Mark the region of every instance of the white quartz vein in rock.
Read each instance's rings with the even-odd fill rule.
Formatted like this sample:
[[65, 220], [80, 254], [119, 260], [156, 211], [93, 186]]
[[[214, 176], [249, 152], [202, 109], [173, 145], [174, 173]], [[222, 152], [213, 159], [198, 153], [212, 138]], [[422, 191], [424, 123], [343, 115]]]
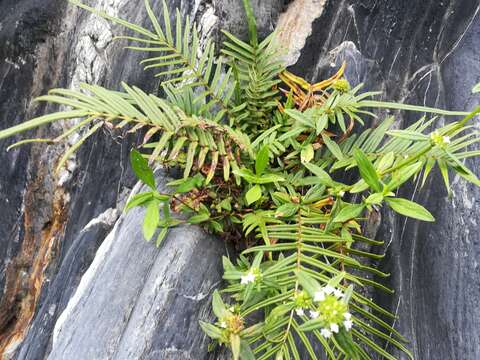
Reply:
[[292, 65], [296, 63], [301, 54], [301, 50], [304, 48], [306, 40], [312, 33], [312, 23], [322, 14], [326, 1], [327, 0], [295, 0], [279, 18], [276, 32], [277, 31], [279, 39], [279, 43], [286, 47], [287, 54], [284, 58], [286, 65]]
[[94, 218], [83, 228], [82, 232], [88, 231], [89, 230], [93, 227], [99, 224], [104, 224], [108, 226], [113, 226], [116, 220], [117, 220], [119, 216], [119, 211], [114, 208], [110, 208], [105, 211], [95, 218]]

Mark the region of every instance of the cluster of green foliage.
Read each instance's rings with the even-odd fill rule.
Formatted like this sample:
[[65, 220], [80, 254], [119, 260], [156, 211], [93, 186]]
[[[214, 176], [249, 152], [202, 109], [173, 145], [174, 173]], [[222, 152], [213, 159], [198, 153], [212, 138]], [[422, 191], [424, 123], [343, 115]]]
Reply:
[[[386, 359], [395, 359], [386, 349], [395, 347], [411, 357], [403, 338], [389, 323], [395, 316], [364, 295], [364, 287], [374, 287], [390, 294], [392, 290], [372, 279], [389, 276], [370, 263], [381, 256], [374, 251], [359, 250], [359, 246], [380, 247], [384, 242], [367, 238], [362, 232], [363, 221], [371, 210], [385, 206], [402, 215], [425, 221], [435, 221], [430, 212], [419, 204], [397, 196], [398, 187], [415, 179], [425, 180], [435, 166], [439, 168], [449, 190], [449, 170], [476, 184], [480, 181], [464, 164], [465, 159], [480, 154], [467, 148], [480, 140], [468, 122], [479, 110], [467, 113], [370, 100], [377, 93], [361, 92], [362, 84], [352, 88], [342, 76], [343, 68], [330, 79], [313, 85], [285, 71], [274, 34], [262, 41], [258, 40], [255, 21], [249, 0], [243, 0], [249, 24], [250, 41], [244, 42], [226, 31], [222, 51], [216, 52], [212, 40], [200, 45], [197, 27], [177, 12], [174, 27], [164, 1], [162, 26], [146, 0], [145, 5], [153, 30], [149, 30], [73, 1], [78, 6], [131, 30], [133, 35], [116, 37], [137, 43], [127, 49], [145, 52], [144, 68], [161, 71], [154, 75], [163, 77], [164, 99], [123, 83], [124, 92], [112, 91], [99, 86], [83, 84], [81, 91], [56, 89], [36, 100], [67, 106], [69, 110], [48, 114], [0, 132], [0, 139], [55, 121], [77, 119], [76, 124], [56, 139], [33, 139], [21, 141], [14, 146], [34, 141], [59, 142], [76, 132], [81, 135], [77, 143], [69, 149], [59, 163], [59, 169], [85, 140], [104, 126], [145, 131], [145, 140], [140, 149], [130, 152], [133, 171], [152, 190], [132, 197], [126, 207], [144, 206], [146, 210], [143, 227], [144, 237], [160, 245], [170, 228], [186, 223], [199, 224], [227, 238], [249, 244], [235, 263], [223, 257], [226, 287], [220, 292], [228, 296], [228, 305], [217, 290], [213, 296], [214, 323], [200, 322], [201, 327], [215, 342], [230, 346], [234, 359], [300, 359], [299, 346], [314, 360], [322, 350], [330, 359], [370, 359], [374, 352]], [[376, 118], [372, 110], [386, 108], [429, 114], [463, 117], [437, 129], [436, 118], [424, 116], [404, 130], [394, 130], [394, 116], [383, 119], [375, 128], [353, 133], [353, 126]], [[151, 164], [183, 169], [183, 177], [170, 183], [171, 193], [158, 193]], [[334, 180], [347, 171], [360, 176], [351, 185]], [[171, 213], [185, 213], [182, 221]]]

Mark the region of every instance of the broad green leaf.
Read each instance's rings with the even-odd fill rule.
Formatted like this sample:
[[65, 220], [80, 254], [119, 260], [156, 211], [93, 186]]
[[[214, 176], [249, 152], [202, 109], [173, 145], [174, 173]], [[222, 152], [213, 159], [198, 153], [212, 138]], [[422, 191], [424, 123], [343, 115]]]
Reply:
[[258, 323], [244, 329], [240, 332], [241, 337], [251, 337], [256, 336], [262, 333], [262, 331], [264, 324], [262, 323]]
[[416, 203], [406, 199], [400, 198], [386, 198], [385, 200], [394, 211], [403, 215], [417, 219], [425, 221], [433, 222], [435, 220], [431, 213], [426, 209], [422, 206]]
[[386, 187], [388, 191], [392, 191], [398, 188], [421, 170], [423, 163], [420, 161], [406, 167], [400, 169], [392, 175], [392, 178]]
[[262, 194], [262, 190], [260, 186], [258, 185], [256, 185], [250, 189], [246, 194], [245, 196], [247, 203], [247, 205], [251, 205], [253, 203], [257, 201], [261, 198]]
[[342, 160], [344, 156], [340, 148], [336, 142], [332, 140], [326, 135], [322, 134], [322, 137], [323, 141], [327, 147], [333, 155], [338, 160]]
[[152, 170], [149, 166], [147, 161], [137, 150], [133, 149], [130, 153], [130, 162], [133, 170], [138, 179], [150, 187], [151, 189], [156, 190], [154, 175]]
[[224, 228], [223, 228], [222, 224], [216, 221], [213, 220], [209, 222], [209, 225], [215, 233], [222, 233], [224, 232]]
[[178, 185], [175, 189], [176, 194], [177, 193], [184, 193], [189, 192], [195, 188], [197, 188], [201, 187], [204, 181], [204, 179], [203, 175], [199, 173], [192, 177], [185, 179], [180, 179], [169, 183], [168, 185], [171, 186]]
[[218, 290], [213, 291], [212, 302], [212, 308], [214, 313], [216, 317], [220, 320], [230, 315], [229, 311], [227, 309], [225, 304], [222, 299]]
[[171, 197], [170, 195], [162, 194], [159, 193], [155, 191], [154, 193], [153, 191], [153, 197], [158, 200], [162, 202], [167, 202], [169, 201]]
[[310, 163], [305, 163], [304, 166], [311, 172], [319, 178], [319, 182], [322, 184], [329, 186], [333, 186], [333, 181], [329, 174], [318, 166], [314, 164]]
[[231, 204], [232, 200], [230, 197], [229, 198], [223, 199], [219, 204], [220, 207], [225, 210], [229, 212], [231, 212], [232, 208]]
[[203, 322], [204, 321], [199, 321], [200, 326], [202, 329], [207, 335], [208, 336], [213, 339], [220, 339], [222, 336], [222, 329], [219, 328], [209, 323]]
[[369, 186], [365, 181], [364, 179], [361, 179], [355, 183], [349, 191], [350, 193], [354, 194], [362, 192], [368, 189], [369, 187]]
[[264, 171], [269, 161], [269, 147], [268, 145], [264, 145], [256, 155], [255, 164], [256, 175], [261, 175]]
[[147, 192], [135, 195], [130, 199], [125, 207], [124, 211], [126, 212], [135, 207], [143, 205], [149, 201], [153, 199], [153, 192]]
[[299, 206], [296, 204], [291, 203], [287, 203], [282, 205], [276, 210], [275, 215], [275, 217], [289, 217], [294, 215], [297, 211]]
[[308, 127], [314, 127], [314, 125], [312, 119], [307, 116], [307, 114], [294, 109], [288, 109], [284, 111], [286, 114], [297, 121], [302, 125]]
[[159, 202], [153, 199], [147, 206], [143, 224], [143, 235], [147, 241], [151, 240], [158, 226], [160, 220], [159, 213]]
[[240, 345], [240, 359], [243, 360], [255, 360], [255, 357], [253, 352], [250, 346], [247, 341], [243, 340], [241, 340]]
[[265, 330], [269, 329], [267, 328], [272, 328], [284, 317], [286, 313], [288, 313], [294, 308], [294, 304], [290, 303], [286, 303], [277, 306], [270, 312], [265, 321]]
[[272, 197], [274, 201], [278, 200], [278, 201], [283, 204], [285, 203], [289, 203], [291, 200], [291, 196], [286, 193], [278, 192], [274, 192], [272, 195]]
[[365, 203], [368, 204], [372, 205], [373, 204], [379, 204], [383, 201], [384, 197], [384, 194], [382, 193], [374, 193], [370, 195], [365, 199]]
[[251, 184], [256, 182], [258, 178], [250, 169], [242, 168], [243, 169], [234, 170], [233, 173], [241, 177]]
[[362, 212], [365, 206], [364, 204], [348, 204], [348, 205], [342, 208], [339, 213], [335, 216], [333, 221], [336, 222], [345, 222], [351, 219], [357, 218]]
[[335, 334], [335, 338], [342, 349], [348, 357], [349, 359], [354, 360], [358, 360], [360, 359], [356, 346], [357, 346], [354, 342], [350, 333], [348, 332], [343, 328], [341, 328], [339, 332]]
[[260, 184], [264, 184], [276, 182], [281, 182], [285, 181], [285, 178], [279, 175], [273, 174], [265, 174], [261, 176], [256, 178], [254, 182], [255, 183]]
[[230, 337], [230, 345], [233, 357], [234, 360], [239, 360], [240, 358], [240, 336], [237, 334], [231, 334]]
[[321, 131], [325, 129], [328, 124], [328, 116], [325, 114], [323, 114], [317, 119], [315, 125], [316, 129], [316, 133], [318, 136], [321, 132]]
[[209, 220], [210, 218], [210, 214], [208, 213], [201, 213], [192, 216], [188, 219], [188, 223], [193, 224], [198, 224]]
[[301, 151], [301, 162], [304, 163], [309, 163], [314, 157], [314, 150], [312, 144], [307, 144]]
[[363, 152], [357, 148], [354, 152], [354, 157], [357, 163], [358, 168], [361, 176], [370, 187], [376, 192], [382, 192], [382, 185], [380, 181], [376, 171], [373, 165]]
[[375, 164], [379, 172], [381, 172], [391, 167], [393, 164], [395, 160], [395, 156], [393, 152], [390, 152], [385, 155], [381, 157], [380, 161], [379, 161], [376, 163]]
[[320, 284], [312, 277], [307, 273], [301, 270], [296, 273], [299, 282], [307, 293], [313, 298], [314, 297], [316, 292], [320, 290], [321, 288]]
[[157, 238], [156, 242], [156, 246], [159, 247], [165, 238], [168, 233], [169, 229], [168, 227], [162, 227]]

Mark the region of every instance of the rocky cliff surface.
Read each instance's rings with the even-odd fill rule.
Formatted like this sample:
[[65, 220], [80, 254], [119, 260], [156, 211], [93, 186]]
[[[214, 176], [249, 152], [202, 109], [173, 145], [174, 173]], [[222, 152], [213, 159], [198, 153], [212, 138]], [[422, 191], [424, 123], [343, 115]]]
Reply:
[[[218, 358], [222, 355], [206, 353], [207, 341], [194, 320], [208, 315], [208, 296], [220, 277], [219, 255], [227, 250], [223, 244], [192, 227], [173, 231], [160, 251], [138, 236], [139, 211], [120, 217], [122, 205], [134, 182], [126, 160], [130, 145], [137, 140], [133, 135], [106, 133], [93, 136], [57, 178], [53, 174], [54, 161], [61, 156], [62, 148], [33, 145], [6, 152], [5, 148], [15, 140], [0, 141], [0, 197], [2, 220], [0, 224], [0, 353], [6, 359], [199, 359]], [[324, 77], [345, 58], [348, 65], [347, 77], [352, 83], [365, 82], [368, 89], [384, 90], [386, 98], [453, 109], [470, 109], [476, 104], [469, 90], [480, 78], [480, 4], [475, 0], [416, 1], [330, 0], [254, 0], [262, 35], [277, 27], [289, 49], [287, 60], [294, 71], [313, 81]], [[453, 179], [454, 197], [448, 199], [438, 174], [431, 179], [430, 190], [420, 192], [417, 186], [404, 189], [406, 195], [424, 203], [434, 214], [438, 223], [426, 225], [385, 213], [372, 220], [372, 232], [386, 240], [383, 268], [392, 272], [391, 285], [398, 290], [394, 297], [378, 299], [401, 317], [394, 325], [412, 341], [411, 347], [417, 359], [480, 359], [480, 286], [479, 267], [480, 243], [478, 234], [480, 190]], [[97, 83], [118, 89], [121, 79], [149, 91], [158, 90], [158, 82], [138, 65], [140, 55], [122, 50], [123, 44], [111, 40], [121, 29], [59, 1], [6, 0], [0, 3], [0, 128], [11, 126], [46, 109], [30, 101], [53, 87], [77, 87], [79, 82]], [[168, 6], [196, 19], [204, 36], [211, 35], [220, 41], [219, 27], [238, 34], [246, 33], [239, 1], [192, 1], [168, 0]], [[88, 4], [139, 23], [147, 23], [142, 1], [110, 0], [89, 0]], [[51, 136], [61, 131], [58, 125], [36, 130], [35, 137]], [[396, 113], [399, 128], [405, 126], [415, 118]], [[156, 13], [161, 12], [161, 0], [151, 1]], [[468, 165], [478, 173], [478, 159]]]

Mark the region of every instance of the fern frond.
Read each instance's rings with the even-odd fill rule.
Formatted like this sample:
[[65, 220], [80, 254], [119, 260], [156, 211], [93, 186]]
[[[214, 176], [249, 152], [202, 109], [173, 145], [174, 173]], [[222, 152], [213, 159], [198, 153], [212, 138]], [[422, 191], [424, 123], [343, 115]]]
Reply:
[[276, 86], [281, 82], [278, 78], [280, 73], [284, 70], [284, 65], [280, 59], [280, 50], [276, 43], [276, 38], [274, 33], [257, 45], [253, 45], [242, 41], [224, 30], [226, 39], [222, 53], [230, 58], [230, 65], [233, 69], [238, 88], [236, 102], [240, 107], [235, 109], [236, 115], [236, 125], [244, 129], [267, 129], [272, 126], [273, 112], [278, 106], [278, 98], [279, 92]]
[[146, 46], [127, 46], [127, 48], [136, 51], [146, 52], [150, 56], [140, 62], [146, 69], [162, 69], [154, 76], [161, 77], [169, 77], [162, 84], [175, 84], [177, 89], [186, 88], [198, 88], [203, 89], [195, 102], [208, 98], [208, 103], [200, 110], [205, 117], [215, 106], [220, 108], [215, 111], [217, 120], [221, 120], [225, 114], [233, 118], [231, 99], [235, 85], [230, 75], [221, 76], [223, 68], [221, 60], [215, 61], [215, 51], [213, 42], [209, 39], [199, 57], [200, 49], [198, 29], [195, 23], [191, 24], [188, 15], [184, 22], [180, 13], [176, 11], [175, 32], [170, 20], [171, 16], [165, 0], [163, 0], [163, 27], [158, 21], [150, 5], [149, 0], [145, 0], [145, 7], [155, 32], [153, 32], [138, 25], [110, 16], [104, 12], [95, 9], [79, 2], [72, 0], [70, 1], [76, 5], [88, 11], [133, 31], [138, 36], [120, 36], [115, 39], [125, 39], [137, 42]]
[[[188, 177], [193, 168], [202, 170], [207, 162], [209, 167], [204, 170], [207, 174], [207, 183], [212, 180], [219, 164], [223, 165], [223, 176], [226, 182], [231, 176], [230, 168], [237, 169], [241, 166], [238, 162], [237, 150], [248, 157], [253, 157], [249, 138], [245, 134], [226, 125], [194, 115], [188, 115], [180, 108], [151, 94], [147, 94], [140, 89], [123, 83], [124, 93], [109, 90], [95, 85], [81, 84], [82, 92], [64, 89], [52, 89], [48, 95], [39, 97], [35, 101], [43, 101], [69, 107], [70, 111], [55, 113], [31, 120], [16, 127], [0, 132], [0, 137], [7, 136], [50, 122], [73, 118], [81, 119], [63, 134], [55, 139], [38, 139], [44, 142], [59, 142], [74, 132], [77, 132], [91, 123], [95, 123], [65, 154], [60, 162], [59, 167], [76, 151], [83, 142], [105, 124], [112, 128], [121, 128], [128, 127], [134, 130], [144, 127], [147, 131], [144, 147], [153, 151], [149, 154], [150, 161], [160, 161], [166, 164], [179, 164], [185, 168], [184, 176]], [[158, 141], [148, 141], [155, 133], [161, 137]], [[27, 141], [23, 141], [12, 146], [23, 144]], [[192, 102], [186, 106], [192, 106]]]
[[[271, 264], [260, 268], [262, 283], [250, 289], [244, 289], [235, 282], [243, 273], [239, 269], [230, 264], [225, 269], [224, 279], [234, 282], [225, 291], [238, 294], [238, 300], [243, 303], [241, 314], [246, 317], [259, 311], [265, 312], [266, 320], [262, 334], [249, 340], [258, 358], [268, 359], [274, 354], [282, 351], [284, 355], [295, 358], [298, 341], [305, 346], [312, 359], [313, 348], [308, 339], [310, 330], [303, 330], [301, 324], [308, 321], [307, 311], [316, 311], [308, 302], [304, 304], [304, 308], [300, 314], [295, 311], [299, 308], [298, 298], [301, 294], [301, 282], [298, 277], [300, 273], [304, 273], [325, 285], [329, 284], [332, 278], [340, 276], [344, 280], [336, 286], [347, 292], [346, 282], [356, 284], [361, 287], [373, 286], [389, 293], [390, 289], [361, 275], [362, 271], [354, 273], [344, 272], [348, 266], [362, 267], [361, 262], [347, 254], [371, 256], [351, 248], [349, 239], [341, 236], [324, 228], [331, 222], [331, 216], [319, 211], [315, 205], [298, 207], [297, 212], [281, 220], [271, 213], [262, 213], [263, 222], [247, 220], [246, 227], [258, 231], [258, 236], [265, 240], [266, 245], [259, 245], [246, 250], [245, 254], [252, 253], [261, 254], [270, 252], [287, 254]], [[404, 345], [405, 339], [375, 314], [376, 311], [383, 315], [394, 316], [372, 302], [356, 291], [352, 291], [350, 308], [353, 313], [353, 323], [362, 329], [362, 333], [354, 332], [352, 339], [364, 348], [378, 353], [388, 359], [392, 357], [378, 345], [386, 341], [412, 357]], [[345, 350], [334, 338], [334, 348], [325, 347], [326, 340], [316, 331], [317, 339], [322, 341], [325, 349], [332, 359], [338, 359]], [[264, 290], [271, 288], [272, 284], [278, 284], [278, 293], [267, 295]], [[357, 240], [372, 241], [358, 235]], [[266, 298], [261, 302], [261, 296]], [[255, 298], [253, 302], [248, 299]]]

